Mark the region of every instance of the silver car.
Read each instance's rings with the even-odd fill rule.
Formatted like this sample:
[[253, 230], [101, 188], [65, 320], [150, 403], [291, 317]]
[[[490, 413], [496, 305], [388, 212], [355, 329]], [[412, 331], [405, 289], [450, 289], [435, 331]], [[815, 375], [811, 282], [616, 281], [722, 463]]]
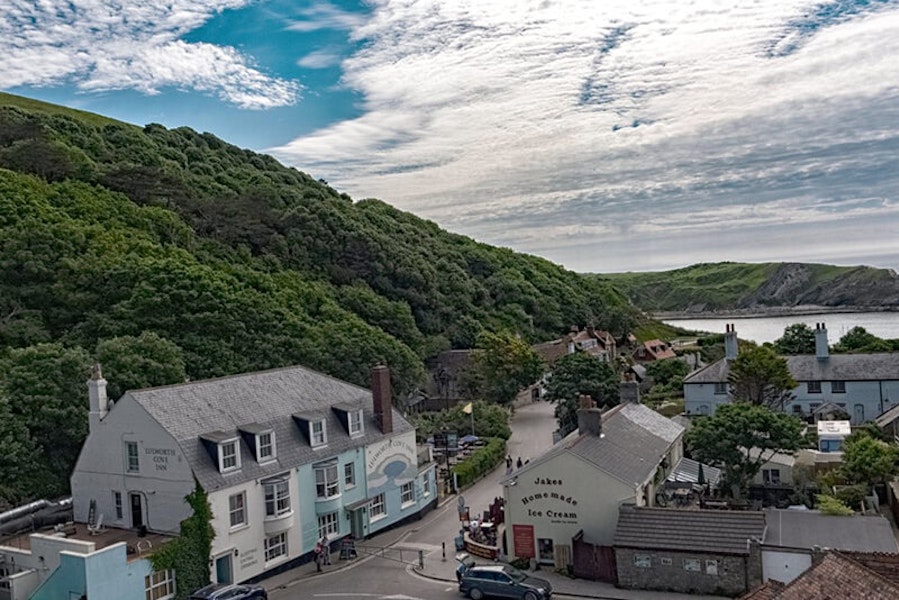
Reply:
[[467, 564], [461, 571], [459, 581], [459, 591], [473, 600], [480, 600], [485, 597], [508, 598], [519, 600], [549, 600], [552, 595], [552, 587], [549, 581], [535, 577], [531, 577], [510, 565], [503, 564], [481, 565]]

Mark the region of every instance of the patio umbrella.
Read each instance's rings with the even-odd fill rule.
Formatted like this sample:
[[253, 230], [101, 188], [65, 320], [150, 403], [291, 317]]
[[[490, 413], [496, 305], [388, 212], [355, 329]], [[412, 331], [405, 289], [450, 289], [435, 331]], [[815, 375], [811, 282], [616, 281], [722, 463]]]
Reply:
[[469, 434], [462, 437], [459, 440], [460, 443], [467, 444], [472, 443], [480, 439], [479, 438], [478, 436]]

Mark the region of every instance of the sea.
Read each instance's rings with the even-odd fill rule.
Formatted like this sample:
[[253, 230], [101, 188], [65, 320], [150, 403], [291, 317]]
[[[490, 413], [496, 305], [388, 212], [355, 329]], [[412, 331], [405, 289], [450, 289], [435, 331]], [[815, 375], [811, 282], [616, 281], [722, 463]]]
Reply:
[[662, 322], [682, 328], [697, 331], [723, 334], [727, 324], [733, 324], [739, 338], [754, 341], [760, 344], [774, 341], [783, 336], [785, 329], [792, 324], [804, 323], [815, 329], [816, 323], [824, 323], [828, 331], [829, 344], [835, 344], [847, 332], [854, 327], [860, 326], [870, 333], [882, 339], [899, 339], [899, 312], [871, 312], [831, 313], [793, 315], [724, 317], [708, 318], [663, 318]]

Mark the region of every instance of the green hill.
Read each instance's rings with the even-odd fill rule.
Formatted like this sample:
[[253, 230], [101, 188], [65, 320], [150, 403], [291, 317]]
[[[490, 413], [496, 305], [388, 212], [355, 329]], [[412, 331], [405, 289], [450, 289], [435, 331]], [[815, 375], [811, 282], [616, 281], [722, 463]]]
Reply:
[[[470, 347], [479, 331], [508, 331], [533, 342], [558, 337], [573, 324], [612, 328], [635, 317], [626, 299], [606, 281], [568, 271], [546, 260], [475, 242], [376, 200], [357, 201], [270, 157], [232, 146], [210, 134], [152, 124], [144, 128], [5, 94], [0, 97], [0, 447], [0, 471], [29, 473], [29, 460], [57, 449], [60, 454], [48, 470], [58, 479], [33, 482], [32, 493], [52, 491], [64, 480], [84, 433], [87, 366], [100, 359], [111, 390], [203, 378], [299, 363], [366, 386], [370, 366], [383, 361], [390, 366], [400, 395], [422, 384], [424, 359], [450, 347]], [[0, 484], [0, 498], [29, 495], [21, 489], [6, 494]], [[2, 445], [23, 439], [15, 448]]]
[[792, 263], [762, 263], [758, 264], [726, 262], [694, 265], [681, 269], [662, 272], [628, 273], [603, 275], [599, 278], [610, 283], [627, 295], [633, 304], [648, 312], [763, 311], [767, 309], [806, 306], [820, 306], [832, 308], [899, 308], [899, 278], [892, 270], [867, 267], [843, 267], [820, 264]]

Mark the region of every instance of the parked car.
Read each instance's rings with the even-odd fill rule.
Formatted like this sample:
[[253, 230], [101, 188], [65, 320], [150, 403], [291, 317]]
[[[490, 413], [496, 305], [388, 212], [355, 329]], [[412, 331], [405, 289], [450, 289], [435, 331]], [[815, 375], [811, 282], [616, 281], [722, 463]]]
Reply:
[[460, 567], [456, 574], [459, 579], [459, 591], [473, 600], [480, 600], [485, 597], [510, 598], [517, 600], [549, 600], [552, 595], [552, 587], [549, 581], [535, 577], [531, 577], [510, 565], [502, 564], [480, 565], [475, 564], [471, 557], [466, 554], [457, 557], [460, 563]]
[[190, 600], [267, 600], [268, 596], [266, 590], [261, 586], [249, 584], [211, 584], [191, 594]]

